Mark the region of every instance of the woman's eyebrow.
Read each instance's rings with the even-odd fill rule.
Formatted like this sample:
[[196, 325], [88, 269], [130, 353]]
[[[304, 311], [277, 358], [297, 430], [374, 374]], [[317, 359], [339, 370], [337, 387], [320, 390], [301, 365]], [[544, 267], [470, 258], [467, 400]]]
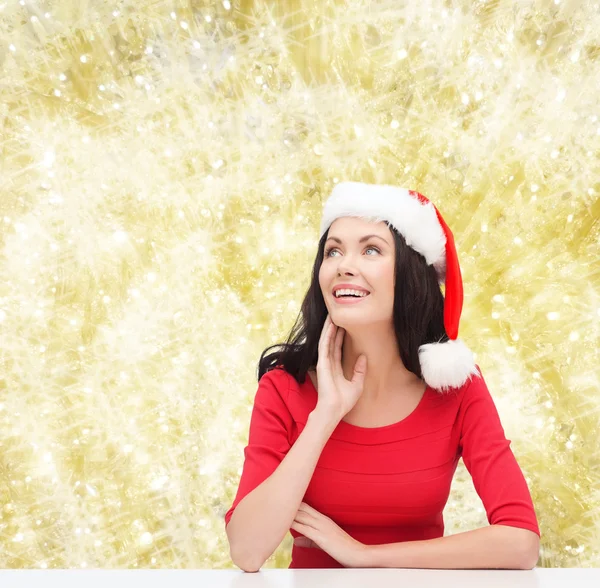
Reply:
[[[382, 240], [388, 245], [390, 244], [382, 237], [378, 235], [373, 234], [369, 234], [362, 237], [358, 242], [361, 243], [368, 240], [372, 238], [378, 238]], [[329, 236], [327, 240], [328, 241], [331, 239], [341, 244], [342, 240], [339, 238], [335, 236]]]

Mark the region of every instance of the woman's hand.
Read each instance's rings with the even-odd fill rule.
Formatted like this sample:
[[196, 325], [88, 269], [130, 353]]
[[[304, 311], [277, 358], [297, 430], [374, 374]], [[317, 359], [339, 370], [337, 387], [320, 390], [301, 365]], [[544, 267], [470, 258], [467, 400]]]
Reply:
[[316, 366], [318, 387], [318, 404], [323, 406], [327, 410], [332, 410], [338, 414], [341, 420], [354, 406], [362, 394], [367, 366], [367, 359], [364, 354], [359, 356], [356, 361], [352, 378], [350, 381], [345, 378], [342, 367], [342, 346], [345, 330], [335, 325], [328, 314], [323, 327], [318, 347], [318, 361]]
[[352, 568], [365, 567], [367, 546], [354, 539], [329, 518], [319, 512], [302, 501], [291, 528], [305, 536], [294, 539], [294, 544], [303, 547], [321, 548], [343, 566]]

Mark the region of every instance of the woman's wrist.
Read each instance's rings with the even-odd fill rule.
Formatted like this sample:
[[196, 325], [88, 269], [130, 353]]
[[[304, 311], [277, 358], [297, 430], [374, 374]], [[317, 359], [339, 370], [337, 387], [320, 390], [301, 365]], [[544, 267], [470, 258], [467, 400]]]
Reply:
[[323, 426], [335, 429], [342, 418], [341, 411], [336, 407], [318, 404], [308, 416], [313, 420], [317, 421]]

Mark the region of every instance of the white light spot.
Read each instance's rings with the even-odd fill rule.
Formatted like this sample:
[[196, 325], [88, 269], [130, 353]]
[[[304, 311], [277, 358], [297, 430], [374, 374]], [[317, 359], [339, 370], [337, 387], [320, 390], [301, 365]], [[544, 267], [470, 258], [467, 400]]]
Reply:
[[46, 151], [44, 154], [43, 164], [47, 167], [51, 167], [54, 163], [55, 159], [55, 153], [52, 151]]
[[151, 533], [149, 532], [145, 532], [141, 535], [140, 540], [140, 544], [143, 545], [150, 545], [153, 541], [153, 537]]
[[127, 234], [125, 231], [119, 230], [115, 232], [113, 236], [115, 240], [119, 243], [124, 243], [127, 239]]
[[165, 475], [154, 479], [151, 483], [150, 485], [153, 490], [158, 490], [162, 488], [167, 482], [169, 478], [167, 478], [169, 477]]

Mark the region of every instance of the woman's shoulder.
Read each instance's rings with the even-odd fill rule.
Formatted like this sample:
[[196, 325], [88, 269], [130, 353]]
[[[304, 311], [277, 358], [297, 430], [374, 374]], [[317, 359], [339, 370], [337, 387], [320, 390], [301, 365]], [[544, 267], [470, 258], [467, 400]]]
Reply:
[[460, 386], [456, 388], [452, 388], [450, 391], [438, 394], [441, 399], [446, 399], [453, 403], [461, 410], [466, 409], [471, 403], [476, 402], [482, 399], [487, 399], [491, 397], [490, 393], [480, 367], [476, 365], [476, 373], [470, 374], [467, 380]]
[[278, 366], [271, 368], [262, 375], [259, 380], [259, 388], [274, 388], [283, 396], [287, 396], [292, 377], [282, 366]]
[[271, 368], [260, 377], [259, 384], [259, 388], [262, 387], [275, 388], [282, 397], [286, 398], [293, 392], [297, 392], [302, 385], [299, 383], [295, 376], [283, 367], [283, 365], [278, 365]]
[[277, 366], [264, 374], [260, 381], [271, 385], [266, 387], [272, 387], [276, 388], [278, 395], [282, 398], [295, 419], [304, 423], [310, 411], [314, 409], [318, 396], [316, 392], [316, 381], [313, 381], [309, 371], [306, 375], [302, 383], [291, 373], [282, 366]]

